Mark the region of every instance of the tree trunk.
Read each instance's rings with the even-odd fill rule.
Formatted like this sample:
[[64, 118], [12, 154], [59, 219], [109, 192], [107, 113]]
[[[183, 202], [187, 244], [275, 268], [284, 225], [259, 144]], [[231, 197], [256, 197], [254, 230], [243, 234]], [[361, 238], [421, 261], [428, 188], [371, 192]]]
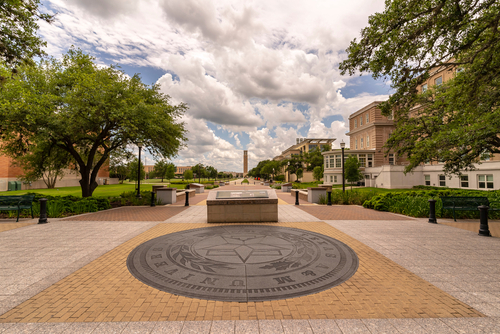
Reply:
[[82, 197], [91, 197], [93, 193], [93, 191], [97, 188], [98, 184], [94, 179], [92, 182], [88, 172], [84, 173], [80, 172], [82, 176], [82, 178], [79, 182], [82, 190]]

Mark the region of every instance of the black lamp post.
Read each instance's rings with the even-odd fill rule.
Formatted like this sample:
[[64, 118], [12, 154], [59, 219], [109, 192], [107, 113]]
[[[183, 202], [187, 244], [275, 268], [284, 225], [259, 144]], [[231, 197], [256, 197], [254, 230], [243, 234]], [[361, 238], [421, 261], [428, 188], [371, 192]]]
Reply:
[[137, 171], [138, 182], [137, 193], [136, 198], [142, 198], [140, 191], [140, 184], [141, 166], [141, 149], [143, 145], [142, 142], [138, 142], [137, 145], [139, 150], [138, 161], [138, 173]]
[[345, 144], [342, 139], [342, 143], [341, 141], [340, 145], [342, 152], [341, 156], [342, 162], [342, 185], [343, 191], [345, 194], [345, 177], [344, 158], [344, 154]]

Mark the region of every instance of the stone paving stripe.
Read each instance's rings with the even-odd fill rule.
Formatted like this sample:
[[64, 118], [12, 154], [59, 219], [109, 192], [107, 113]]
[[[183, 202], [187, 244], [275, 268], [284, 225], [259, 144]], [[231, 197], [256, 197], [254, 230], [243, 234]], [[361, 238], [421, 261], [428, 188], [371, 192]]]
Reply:
[[164, 206], [149, 207], [145, 206], [131, 206], [129, 207], [123, 207], [86, 214], [65, 218], [61, 221], [164, 221], [185, 210], [188, 207]]
[[387, 212], [383, 212], [364, 208], [362, 206], [354, 205], [336, 205], [328, 206], [324, 205], [306, 206], [300, 205], [297, 207], [321, 220], [397, 220], [413, 220], [414, 218], [404, 216]]
[[[475, 222], [465, 221], [467, 222], [463, 222], [457, 221], [459, 222], [449, 221], [443, 221], [438, 219], [438, 223], [453, 227], [462, 229], [477, 233], [479, 232], [479, 227], [480, 225], [479, 221]], [[493, 237], [500, 237], [500, 222], [489, 222], [488, 225], [490, 232]]]
[[[140, 282], [129, 273], [126, 264], [127, 257], [134, 248], [146, 241], [165, 234], [207, 226], [199, 223], [186, 224], [161, 223], [122, 244], [26, 301], [0, 316], [0, 323], [87, 322], [104, 322], [99, 327], [111, 322], [186, 321], [183, 330], [206, 332], [210, 330], [211, 320], [355, 319], [484, 317], [481, 313], [446, 293], [357, 240], [323, 222], [301, 222], [297, 223], [280, 223], [271, 225], [303, 229], [329, 236], [343, 242], [353, 249], [359, 257], [360, 265], [356, 274], [343, 284], [315, 294], [291, 299], [243, 303], [202, 300], [174, 295], [154, 289]], [[361, 331], [368, 328], [361, 321], [356, 323]], [[423, 328], [436, 322], [421, 322]], [[339, 327], [343, 329], [344, 322], [338, 320]]]
[[0, 232], [8, 231], [11, 230], [22, 227], [36, 224], [34, 223], [0, 223]]

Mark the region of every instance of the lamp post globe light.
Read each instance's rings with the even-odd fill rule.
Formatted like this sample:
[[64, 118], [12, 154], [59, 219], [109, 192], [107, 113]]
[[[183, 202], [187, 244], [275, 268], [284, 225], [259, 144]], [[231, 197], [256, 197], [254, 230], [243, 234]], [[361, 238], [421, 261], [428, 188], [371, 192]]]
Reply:
[[342, 185], [343, 191], [345, 194], [345, 175], [344, 158], [344, 154], [345, 144], [343, 140], [342, 141], [340, 144], [341, 149], [342, 151], [341, 155], [342, 163]]
[[141, 160], [141, 150], [143, 145], [142, 142], [138, 142], [137, 145], [139, 150], [138, 159], [138, 169], [137, 173], [138, 181], [137, 193], [136, 198], [143, 198], [141, 197], [140, 188], [140, 182]]

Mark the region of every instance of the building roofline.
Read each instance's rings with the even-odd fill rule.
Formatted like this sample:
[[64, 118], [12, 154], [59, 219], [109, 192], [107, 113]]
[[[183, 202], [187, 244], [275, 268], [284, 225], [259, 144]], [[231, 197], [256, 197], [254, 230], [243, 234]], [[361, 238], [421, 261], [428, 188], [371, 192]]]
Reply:
[[354, 117], [358, 116], [359, 114], [364, 112], [367, 110], [377, 106], [378, 105], [383, 102], [386, 102], [384, 101], [374, 101], [364, 107], [353, 113], [348, 117], [349, 120]]

